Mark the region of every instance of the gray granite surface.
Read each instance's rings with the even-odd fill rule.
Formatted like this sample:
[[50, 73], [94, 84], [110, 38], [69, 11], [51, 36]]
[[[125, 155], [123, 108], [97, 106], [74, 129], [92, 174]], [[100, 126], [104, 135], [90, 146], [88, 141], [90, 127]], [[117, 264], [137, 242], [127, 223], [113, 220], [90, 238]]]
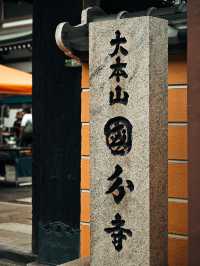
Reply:
[[[167, 260], [167, 64], [168, 52], [167, 21], [150, 17], [137, 18], [91, 23], [89, 31], [90, 37], [90, 98], [91, 132], [90, 130], [91, 161], [91, 266], [167, 266]], [[113, 155], [107, 146], [104, 128], [109, 119], [120, 116], [129, 120], [132, 126], [132, 148], [125, 156]], [[112, 73], [110, 66], [114, 63], [119, 54], [121, 58], [121, 62], [127, 63], [126, 70], [129, 78], [121, 78], [120, 86], [129, 94], [128, 105], [119, 104], [109, 105], [109, 92], [114, 91], [117, 83], [115, 78], [108, 79]], [[124, 169], [121, 175], [125, 187], [127, 179], [133, 182], [135, 191], [131, 192], [125, 188], [127, 192], [120, 204], [116, 204], [112, 194], [105, 193], [114, 182], [106, 179], [113, 174], [117, 163]], [[103, 230], [112, 226], [111, 222], [118, 212], [125, 221], [124, 228], [132, 230], [132, 237], [127, 236], [127, 240], [123, 240], [123, 249], [119, 252], [113, 247], [111, 235]], [[113, 57], [109, 56], [115, 48], [109, 44], [111, 39], [115, 38], [115, 33], [118, 29], [128, 42], [122, 45], [128, 50], [128, 55], [124, 56], [120, 53]]]
[[[90, 258], [88, 257], [84, 257], [80, 258], [76, 260], [75, 260], [62, 264], [56, 266], [90, 266]], [[33, 262], [26, 265], [29, 266], [47, 266], [49, 265], [40, 264], [37, 262]]]

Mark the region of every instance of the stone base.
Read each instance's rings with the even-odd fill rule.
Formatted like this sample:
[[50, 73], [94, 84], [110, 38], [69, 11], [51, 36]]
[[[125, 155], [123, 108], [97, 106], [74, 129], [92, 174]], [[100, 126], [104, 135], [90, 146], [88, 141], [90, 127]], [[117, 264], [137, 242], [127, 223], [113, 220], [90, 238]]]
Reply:
[[[85, 257], [75, 260], [59, 265], [56, 266], [90, 266], [90, 257]], [[40, 264], [37, 262], [33, 262], [26, 265], [29, 266], [46, 266], [48, 265]]]
[[84, 257], [73, 261], [71, 261], [67, 263], [60, 265], [58, 266], [90, 266], [90, 257]]

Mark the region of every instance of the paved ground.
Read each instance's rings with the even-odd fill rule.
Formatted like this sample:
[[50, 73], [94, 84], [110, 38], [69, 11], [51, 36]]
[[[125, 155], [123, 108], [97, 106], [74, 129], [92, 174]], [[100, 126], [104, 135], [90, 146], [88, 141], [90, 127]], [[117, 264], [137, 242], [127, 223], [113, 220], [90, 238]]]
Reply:
[[[0, 202], [20, 202], [17, 200], [25, 199], [31, 199], [32, 197], [32, 187], [30, 186], [18, 187], [17, 188], [15, 184], [10, 184], [10, 185], [2, 183], [0, 183]], [[30, 200], [29, 201], [30, 204]], [[26, 203], [28, 203], [27, 201]]]
[[4, 259], [0, 259], [0, 266], [24, 266], [28, 265], [24, 263], [17, 263], [10, 260]]
[[32, 209], [31, 205], [25, 205], [12, 203], [0, 202], [0, 246], [3, 246], [5, 248], [12, 249], [16, 251], [19, 251], [27, 253], [31, 252], [31, 243], [32, 227], [31, 222], [32, 224], [32, 219], [31, 217], [32, 213]]
[[9, 186], [9, 187], [0, 185], [0, 250], [2, 246], [5, 249], [18, 251], [22, 252], [27, 253], [31, 252], [32, 218], [31, 193], [31, 187], [22, 187], [16, 188], [16, 186]]

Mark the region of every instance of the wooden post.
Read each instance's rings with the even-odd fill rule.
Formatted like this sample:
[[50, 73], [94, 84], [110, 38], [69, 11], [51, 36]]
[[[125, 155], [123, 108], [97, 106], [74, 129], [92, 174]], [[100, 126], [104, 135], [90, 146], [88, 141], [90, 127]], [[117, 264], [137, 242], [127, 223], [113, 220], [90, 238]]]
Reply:
[[33, 31], [34, 38], [33, 43], [33, 114], [34, 132], [33, 155], [33, 252], [39, 254], [39, 261], [45, 264], [60, 264], [75, 259], [79, 257], [80, 223], [80, 112], [80, 68], [67, 68], [65, 65], [65, 56], [59, 49], [56, 44], [54, 35], [56, 27], [60, 22], [67, 20], [74, 24], [80, 23], [81, 5], [81, 0], [76, 0], [70, 3], [64, 0], [52, 1], [35, 1], [33, 18], [34, 22]]

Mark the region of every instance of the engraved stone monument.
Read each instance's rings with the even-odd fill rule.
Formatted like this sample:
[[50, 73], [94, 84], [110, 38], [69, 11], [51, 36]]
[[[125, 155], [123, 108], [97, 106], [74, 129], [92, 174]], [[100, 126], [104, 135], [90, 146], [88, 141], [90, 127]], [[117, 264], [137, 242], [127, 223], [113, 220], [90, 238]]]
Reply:
[[91, 167], [91, 266], [167, 266], [167, 83], [168, 49], [167, 21], [147, 16], [134, 18], [105, 21], [91, 23], [89, 28], [90, 58], [90, 107], [91, 121], [90, 125]]

